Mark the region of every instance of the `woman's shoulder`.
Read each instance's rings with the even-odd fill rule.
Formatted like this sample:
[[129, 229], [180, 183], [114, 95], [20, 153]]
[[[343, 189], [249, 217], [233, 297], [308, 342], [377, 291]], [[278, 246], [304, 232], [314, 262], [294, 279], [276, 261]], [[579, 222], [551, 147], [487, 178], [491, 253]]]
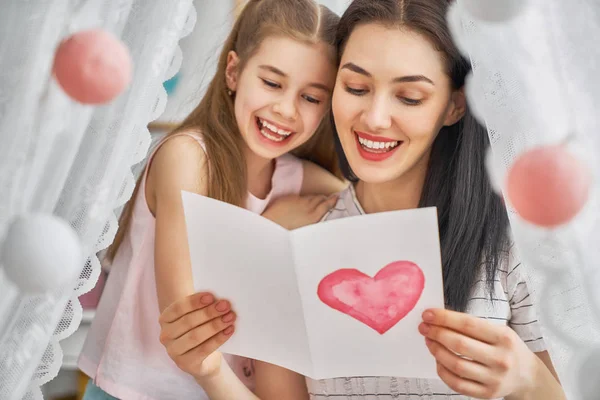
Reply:
[[336, 205], [332, 209], [327, 212], [321, 220], [321, 222], [326, 221], [361, 215], [365, 214], [356, 197], [353, 185], [349, 184], [348, 186], [338, 193], [338, 199]]

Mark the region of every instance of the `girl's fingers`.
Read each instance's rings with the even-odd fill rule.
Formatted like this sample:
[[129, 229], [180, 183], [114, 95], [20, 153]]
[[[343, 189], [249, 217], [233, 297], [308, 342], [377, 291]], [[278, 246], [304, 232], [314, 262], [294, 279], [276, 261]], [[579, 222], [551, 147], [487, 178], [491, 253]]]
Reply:
[[193, 348], [181, 355], [176, 357], [176, 361], [178, 365], [193, 365], [203, 361], [211, 354], [218, 350], [232, 335], [235, 329], [233, 324], [226, 329], [214, 335], [200, 345]]
[[491, 367], [495, 366], [495, 361], [498, 349], [488, 344], [467, 336], [463, 334], [444, 327], [426, 324], [422, 323], [419, 327], [420, 333], [426, 337], [440, 344], [449, 350], [461, 356], [466, 357], [486, 366]]
[[460, 377], [455, 374], [440, 363], [437, 363], [437, 372], [439, 377], [443, 381], [454, 391], [466, 396], [481, 399], [490, 398], [486, 396], [489, 391], [485, 385]]
[[[201, 345], [205, 348], [211, 344], [209, 343], [217, 343], [210, 340], [215, 336], [226, 336], [221, 340], [226, 340], [228, 335], [220, 334], [231, 326], [232, 326], [236, 318], [235, 313], [229, 312], [223, 316], [214, 319], [186, 333], [177, 339], [167, 345], [169, 353], [172, 357], [180, 356]], [[208, 354], [212, 352], [211, 350]]]
[[175, 302], [166, 308], [161, 314], [159, 318], [161, 325], [164, 323], [170, 323], [193, 311], [204, 308], [214, 303], [215, 299], [212, 294], [204, 292], [198, 292], [200, 293], [193, 294]]
[[176, 339], [188, 332], [205, 323], [227, 313], [231, 310], [231, 306], [229, 302], [225, 300], [221, 300], [215, 304], [190, 312], [171, 323], [163, 323], [161, 331], [161, 342], [163, 342]]
[[430, 339], [426, 339], [426, 343], [429, 350], [439, 364], [441, 364], [455, 375], [478, 383], [485, 384], [494, 380], [492, 369], [479, 363], [465, 359], [448, 350], [448, 349], [441, 344]]
[[327, 200], [327, 196], [323, 195], [314, 195], [310, 197], [309, 202], [309, 210], [314, 210], [318, 208], [323, 202]]
[[320, 220], [323, 216], [324, 215], [336, 205], [338, 199], [337, 196], [332, 196], [334, 197], [329, 196], [331, 197], [325, 197], [316, 207], [314, 211], [317, 217], [317, 220]]

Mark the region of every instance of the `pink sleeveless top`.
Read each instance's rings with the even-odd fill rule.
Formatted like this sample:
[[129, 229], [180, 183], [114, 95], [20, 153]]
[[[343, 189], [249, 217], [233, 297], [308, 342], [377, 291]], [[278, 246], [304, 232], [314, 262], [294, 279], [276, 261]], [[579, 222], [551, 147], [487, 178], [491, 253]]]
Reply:
[[[160, 342], [159, 309], [155, 283], [154, 259], [155, 220], [148, 207], [145, 195], [146, 167], [134, 205], [130, 227], [114, 259], [109, 276], [78, 363], [79, 368], [94, 380], [95, 385], [116, 398], [131, 400], [208, 399], [207, 395], [191, 376], [180, 370], [170, 358]], [[261, 214], [271, 201], [283, 195], [300, 193], [303, 177], [303, 168], [300, 160], [291, 155], [284, 155], [277, 159], [272, 181], [272, 190], [265, 199], [260, 199], [248, 193], [246, 209]], [[237, 356], [224, 355], [231, 368], [249, 388], [253, 389], [253, 371], [251, 361]], [[196, 139], [204, 149], [201, 138], [189, 133], [181, 133]], [[148, 158], [149, 165], [157, 149]], [[157, 147], [163, 143], [174, 136], [168, 136]]]

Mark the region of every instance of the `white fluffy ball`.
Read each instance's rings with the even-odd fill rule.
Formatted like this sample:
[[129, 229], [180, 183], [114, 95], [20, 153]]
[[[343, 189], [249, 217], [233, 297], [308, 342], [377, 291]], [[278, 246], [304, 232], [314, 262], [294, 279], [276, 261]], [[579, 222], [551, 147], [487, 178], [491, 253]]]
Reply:
[[528, 0], [460, 0], [464, 10], [470, 15], [476, 19], [487, 22], [496, 23], [502, 23], [510, 20], [522, 13], [527, 6]]
[[600, 380], [592, 377], [597, 376], [600, 366], [600, 348], [598, 348], [581, 355], [579, 368], [576, 368], [578, 372], [576, 375], [576, 385], [579, 391], [580, 399], [583, 400], [597, 400], [600, 392]]
[[13, 221], [8, 230], [0, 256], [0, 262], [4, 268], [6, 276], [18, 286], [22, 291], [30, 293], [40, 293], [58, 289], [63, 285], [76, 279], [83, 266], [83, 256], [78, 236], [66, 222], [54, 216], [42, 214], [31, 214], [18, 217]]
[[506, 176], [506, 171], [499, 162], [495, 159], [491, 146], [487, 151], [485, 158], [485, 164], [489, 180], [493, 189], [497, 194], [502, 195], [502, 191], [504, 187], [504, 183]]

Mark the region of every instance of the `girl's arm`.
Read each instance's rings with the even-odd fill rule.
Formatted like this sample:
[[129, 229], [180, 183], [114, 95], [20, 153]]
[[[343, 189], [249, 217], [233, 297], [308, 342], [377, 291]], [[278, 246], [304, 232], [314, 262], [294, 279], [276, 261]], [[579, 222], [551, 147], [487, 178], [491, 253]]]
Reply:
[[169, 305], [176, 301], [193, 293], [192, 273], [184, 214], [181, 194], [181, 190], [207, 195], [207, 169], [205, 153], [198, 142], [189, 136], [178, 136], [168, 140], [160, 147], [150, 165], [145, 194], [150, 210], [156, 219], [154, 253], [156, 286], [159, 308], [161, 312]]
[[[160, 317], [161, 332], [160, 339], [170, 356], [179, 367], [189, 372], [203, 388], [212, 400], [307, 400], [308, 396], [304, 378], [293, 372], [277, 366], [261, 362], [256, 362], [256, 379], [257, 395], [253, 394], [239, 379], [221, 357], [218, 348], [230, 338], [234, 331], [235, 313], [226, 311], [220, 311], [218, 304], [223, 303], [209, 293], [197, 293], [181, 299], [166, 308]], [[227, 315], [232, 315], [233, 319], [224, 320]]]
[[319, 166], [307, 160], [302, 160], [304, 176], [301, 191], [301, 195], [328, 195], [340, 192], [348, 186], [348, 182], [342, 181], [326, 170]]
[[337, 193], [341, 191], [347, 187], [348, 183], [340, 180], [326, 170], [315, 164], [306, 160], [302, 160], [303, 170], [303, 180], [300, 195], [292, 195], [276, 199], [265, 211], [262, 215], [266, 218], [277, 223], [288, 230], [292, 230], [319, 222], [328, 211], [335, 206], [337, 199]]
[[300, 374], [282, 367], [259, 361], [255, 361], [255, 370], [256, 392], [260, 399], [265, 400], [273, 400], [277, 399], [286, 400], [308, 400], [309, 398], [305, 377]]

